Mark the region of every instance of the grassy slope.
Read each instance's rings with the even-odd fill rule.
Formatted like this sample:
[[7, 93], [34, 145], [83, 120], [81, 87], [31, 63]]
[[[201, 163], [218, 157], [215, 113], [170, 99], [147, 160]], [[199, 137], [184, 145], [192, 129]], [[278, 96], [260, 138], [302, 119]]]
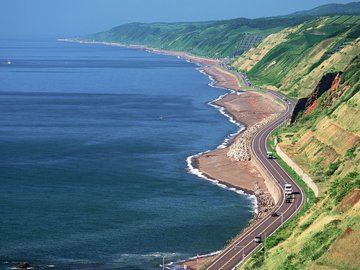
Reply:
[[273, 247], [267, 249], [266, 253], [260, 251], [247, 262], [241, 269], [360, 269], [360, 262], [358, 256], [360, 249], [360, 194], [349, 203], [349, 197], [354, 196], [355, 188], [360, 188], [360, 124], [358, 120], [360, 115], [360, 59], [358, 57], [351, 60], [347, 67], [343, 69], [344, 73], [340, 76], [340, 85], [332, 91], [325, 93], [320, 97], [318, 108], [300, 117], [293, 126], [285, 126], [278, 130], [276, 135], [281, 143], [282, 148], [316, 181], [320, 188], [321, 196], [316, 204], [288, 229], [280, 233], [285, 236], [284, 241]]
[[243, 54], [239, 58], [235, 59], [232, 65], [243, 72], [247, 72], [253, 68], [269, 51], [281, 43], [286, 41], [286, 37], [291, 33], [295, 32], [300, 26], [295, 26], [297, 27], [287, 28], [278, 32], [270, 35], [263, 40], [260, 45], [253, 48]]
[[285, 16], [251, 19], [241, 18], [229, 20], [209, 22], [181, 23], [153, 23], [149, 24], [139, 23], [135, 23], [118, 26], [108, 31], [79, 38], [89, 40], [115, 42], [137, 45], [145, 45], [156, 48], [190, 52], [196, 55], [213, 57], [218, 58], [238, 56], [254, 47], [270, 34], [276, 33], [285, 28], [298, 25], [317, 16], [343, 14], [360, 14], [360, 3], [344, 4], [332, 4], [321, 6], [311, 10], [299, 12]]
[[151, 47], [169, 50], [185, 51], [190, 52], [196, 55], [208, 56], [217, 58], [238, 55], [248, 50], [261, 42], [263, 38], [282, 29], [299, 24], [310, 18], [307, 16], [294, 17], [290, 16], [278, 17], [251, 19], [242, 18], [224, 21], [193, 23], [153, 23], [151, 24], [137, 23], [128, 24], [116, 27], [108, 31], [80, 38], [90, 40], [118, 42], [128, 44], [146, 45]]
[[[338, 171], [342, 177], [351, 171], [360, 171], [360, 149], [359, 145], [360, 139], [360, 122], [358, 121], [360, 113], [360, 61], [358, 56], [351, 63], [340, 77], [340, 84], [337, 90], [323, 94], [319, 100], [319, 105], [314, 111], [302, 117], [291, 127], [284, 128], [280, 131], [284, 134], [281, 136], [285, 150], [292, 155], [297, 162], [312, 175], [320, 188], [320, 191], [325, 191], [329, 188], [328, 177], [324, 173], [330, 168], [331, 164], [341, 161]], [[330, 106], [328, 103], [334, 100]], [[354, 158], [346, 158], [350, 156]]]
[[[258, 85], [271, 85], [280, 89], [291, 97], [296, 98], [307, 96], [313, 89], [322, 76], [330, 71], [334, 71], [343, 70], [346, 66], [355, 56], [360, 54], [360, 31], [359, 27], [360, 21], [360, 16], [334, 16], [332, 17], [323, 17], [308, 21], [303, 24], [299, 27], [285, 30], [265, 40], [254, 49], [243, 55], [234, 63], [235, 67], [248, 73], [249, 78]], [[254, 54], [260, 57], [253, 57]]]
[[[239, 268], [242, 269], [323, 269], [359, 269], [360, 264], [357, 258], [359, 249], [360, 213], [360, 204], [358, 203], [354, 206], [347, 207], [347, 211], [339, 211], [339, 204], [335, 205], [331, 199], [327, 198], [318, 203], [309, 211], [298, 220], [296, 226], [291, 227], [291, 234], [282, 242], [275, 247], [267, 249], [266, 253], [260, 251], [244, 265]], [[346, 245], [353, 242], [351, 246]], [[341, 249], [338, 247], [348, 247]], [[349, 230], [352, 234], [348, 235]]]

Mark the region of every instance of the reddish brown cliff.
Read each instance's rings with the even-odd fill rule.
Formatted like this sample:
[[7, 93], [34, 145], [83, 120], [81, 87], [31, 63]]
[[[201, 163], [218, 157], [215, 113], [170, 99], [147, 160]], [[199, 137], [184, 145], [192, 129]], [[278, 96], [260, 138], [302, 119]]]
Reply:
[[333, 101], [340, 93], [338, 95], [334, 95], [337, 91], [341, 82], [341, 72], [334, 73], [329, 73], [323, 76], [315, 88], [308, 97], [299, 99], [295, 106], [293, 114], [291, 118], [291, 123], [294, 123], [296, 119], [302, 111], [306, 115], [310, 113], [316, 109], [319, 105], [319, 99], [326, 91], [327, 93], [324, 99], [327, 105], [331, 105]]

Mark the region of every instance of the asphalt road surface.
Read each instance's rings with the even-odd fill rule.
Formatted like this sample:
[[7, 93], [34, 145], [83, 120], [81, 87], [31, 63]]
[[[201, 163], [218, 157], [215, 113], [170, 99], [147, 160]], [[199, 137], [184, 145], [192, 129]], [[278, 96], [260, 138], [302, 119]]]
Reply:
[[[293, 194], [290, 202], [285, 202], [284, 191], [280, 200], [273, 213], [278, 214], [275, 216], [269, 215], [238, 237], [235, 241], [222, 251], [206, 269], [211, 270], [229, 270], [233, 269], [241, 263], [257, 249], [261, 246], [266, 246], [266, 238], [276, 231], [284, 223], [296, 214], [301, 208], [304, 202], [304, 193], [296, 183], [282, 168], [275, 159], [267, 159], [267, 148], [266, 144], [268, 137], [274, 129], [283, 123], [289, 120], [295, 104], [280, 94], [272, 91], [268, 91], [280, 99], [287, 105], [287, 109], [274, 121], [260, 130], [254, 137], [252, 143], [253, 152], [256, 157], [280, 187], [282, 192], [286, 183], [291, 184], [293, 189]], [[261, 235], [261, 242], [257, 243], [254, 238]]]

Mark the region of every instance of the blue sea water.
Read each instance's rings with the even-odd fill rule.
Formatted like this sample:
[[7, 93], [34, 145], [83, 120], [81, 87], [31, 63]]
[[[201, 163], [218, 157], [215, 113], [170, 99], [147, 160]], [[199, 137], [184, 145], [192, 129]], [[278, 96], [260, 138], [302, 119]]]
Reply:
[[247, 225], [253, 214], [253, 201], [247, 196], [223, 189], [188, 172], [186, 157], [215, 147], [238, 128], [207, 103], [227, 91], [208, 86], [209, 79], [197, 71], [195, 65], [173, 57], [153, 54], [145, 51], [99, 45], [67, 43], [50, 40], [4, 40], [0, 42], [0, 268], [6, 269], [17, 262], [28, 262], [39, 266], [54, 265], [54, 269], [158, 269], [164, 256], [167, 263], [199, 254], [204, 254], [221, 249], [229, 239]]

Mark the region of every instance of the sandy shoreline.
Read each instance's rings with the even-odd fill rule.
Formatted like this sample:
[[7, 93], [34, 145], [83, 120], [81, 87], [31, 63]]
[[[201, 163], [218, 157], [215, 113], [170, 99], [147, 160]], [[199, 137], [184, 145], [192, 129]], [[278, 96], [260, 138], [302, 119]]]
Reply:
[[[59, 41], [75, 42], [116, 46], [147, 50], [149, 52], [175, 56], [200, 65], [199, 70], [209, 76], [212, 81], [211, 86], [232, 90], [227, 94], [209, 103], [221, 111], [240, 126], [242, 125], [248, 129], [261, 121], [270, 117], [276, 113], [282, 112], [283, 108], [269, 94], [252, 91], [240, 91], [240, 87], [237, 76], [229, 71], [223, 69], [221, 60], [194, 56], [184, 52], [167, 51], [150, 48], [143, 46], [119, 44], [120, 43], [84, 41], [68, 39], [64, 39]], [[246, 161], [239, 161], [235, 160], [228, 155], [229, 150], [232, 146], [241, 136], [243, 131], [234, 137], [230, 144], [205, 153], [199, 156], [195, 155], [187, 163], [200, 171], [202, 176], [211, 180], [215, 180], [228, 187], [243, 191], [248, 194], [256, 196], [257, 202], [257, 213], [254, 217], [251, 223], [245, 230], [268, 214], [274, 206], [274, 200], [266, 185], [264, 177], [256, 163], [253, 159]], [[195, 260], [191, 260], [180, 264], [187, 265], [189, 269], [198, 269], [213, 258], [211, 256]]]

